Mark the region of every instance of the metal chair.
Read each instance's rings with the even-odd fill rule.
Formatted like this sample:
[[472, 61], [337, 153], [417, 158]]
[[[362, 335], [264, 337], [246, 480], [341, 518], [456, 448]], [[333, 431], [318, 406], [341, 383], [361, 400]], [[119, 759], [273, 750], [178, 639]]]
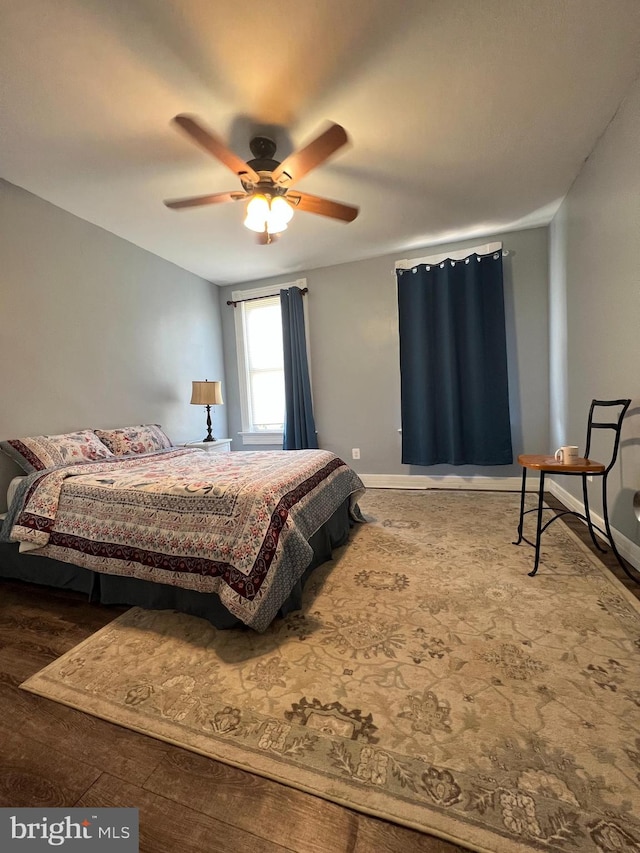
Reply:
[[[537, 572], [540, 560], [541, 535], [553, 522], [567, 514], [575, 515], [586, 522], [594, 545], [602, 554], [607, 551], [597, 542], [596, 530], [609, 542], [612, 551], [623, 570], [635, 583], [640, 583], [638, 577], [630, 571], [617, 550], [611, 531], [608, 514], [607, 489], [607, 478], [617, 459], [623, 418], [631, 402], [629, 399], [606, 401], [593, 399], [591, 404], [588, 420], [585, 450], [585, 456], [567, 464], [557, 461], [554, 456], [522, 454], [517, 459], [522, 468], [522, 476], [520, 514], [518, 529], [518, 539], [513, 544], [519, 545], [523, 541], [535, 548], [534, 569], [528, 574], [533, 577]], [[543, 506], [545, 474], [577, 476], [582, 477], [584, 513], [568, 510], [560, 511], [543, 525], [543, 511], [551, 508]], [[589, 459], [593, 429], [613, 430], [614, 436], [610, 458], [608, 463], [597, 462]], [[594, 524], [591, 518], [587, 485], [587, 477], [600, 477], [602, 481], [602, 501], [605, 530]], [[537, 507], [524, 511], [527, 470], [536, 470], [540, 472], [538, 499]], [[536, 539], [533, 543], [523, 535], [524, 516], [531, 512], [537, 512]], [[606, 416], [599, 411], [609, 413], [613, 409], [618, 409], [614, 420], [598, 420]]]

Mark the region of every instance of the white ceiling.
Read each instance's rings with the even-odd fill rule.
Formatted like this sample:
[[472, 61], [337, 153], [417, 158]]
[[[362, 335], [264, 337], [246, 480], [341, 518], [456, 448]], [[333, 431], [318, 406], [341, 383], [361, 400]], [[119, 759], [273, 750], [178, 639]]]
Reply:
[[[3, 0], [0, 15], [0, 177], [213, 282], [225, 284], [396, 252], [550, 222], [555, 210], [640, 70], [640, 0], [229, 0]], [[360, 206], [360, 216], [350, 225], [299, 211], [278, 243], [259, 247], [243, 224], [240, 202], [171, 212], [162, 199], [240, 189], [237, 177], [170, 125], [170, 118], [180, 112], [193, 113], [244, 158], [250, 158], [249, 138], [265, 126], [279, 143], [278, 160], [315, 136], [329, 120], [344, 125], [352, 144], [300, 181], [295, 188]]]

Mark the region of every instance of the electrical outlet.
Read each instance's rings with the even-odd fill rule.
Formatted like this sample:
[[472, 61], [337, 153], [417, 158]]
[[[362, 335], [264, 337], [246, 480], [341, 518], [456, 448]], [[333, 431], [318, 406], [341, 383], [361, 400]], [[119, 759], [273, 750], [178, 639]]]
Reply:
[[352, 448], [352, 457], [355, 461], [356, 460], [360, 459], [360, 448]]

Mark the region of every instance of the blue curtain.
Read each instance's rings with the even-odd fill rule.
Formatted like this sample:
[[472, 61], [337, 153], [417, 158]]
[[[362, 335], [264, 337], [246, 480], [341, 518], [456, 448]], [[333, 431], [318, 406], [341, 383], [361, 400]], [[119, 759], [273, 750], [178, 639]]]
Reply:
[[463, 260], [432, 265], [421, 264], [411, 270], [397, 270], [398, 290], [401, 381], [402, 463], [425, 466], [445, 463], [454, 464], [499, 465], [512, 463], [503, 289], [502, 252], [480, 256], [474, 254]]
[[285, 418], [283, 450], [314, 449], [318, 447], [311, 396], [305, 334], [303, 298], [300, 288], [293, 287], [280, 290], [283, 338], [285, 391]]

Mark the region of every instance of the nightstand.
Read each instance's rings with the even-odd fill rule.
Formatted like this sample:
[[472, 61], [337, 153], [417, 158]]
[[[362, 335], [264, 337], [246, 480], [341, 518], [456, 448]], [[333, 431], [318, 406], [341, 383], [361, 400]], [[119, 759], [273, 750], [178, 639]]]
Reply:
[[217, 439], [210, 442], [197, 441], [193, 442], [188, 442], [183, 445], [185, 447], [193, 447], [206, 450], [208, 452], [230, 452], [232, 439], [228, 438], [221, 439]]

